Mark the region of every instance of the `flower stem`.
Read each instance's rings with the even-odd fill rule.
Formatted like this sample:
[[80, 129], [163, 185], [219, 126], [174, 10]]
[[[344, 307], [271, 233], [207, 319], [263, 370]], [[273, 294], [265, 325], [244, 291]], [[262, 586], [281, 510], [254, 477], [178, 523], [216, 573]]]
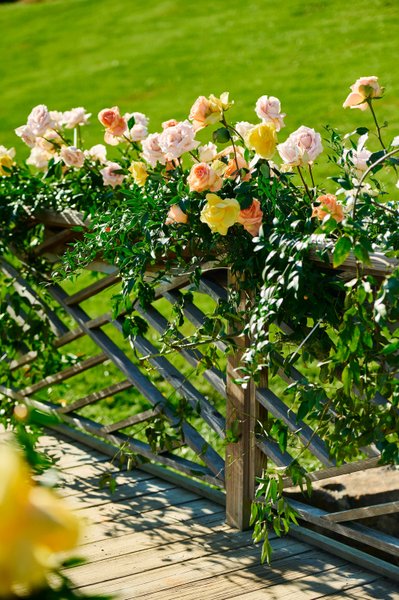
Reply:
[[307, 194], [310, 200], [312, 201], [313, 199], [307, 184], [303, 176], [300, 166], [297, 166], [297, 169], [303, 184]]
[[386, 150], [386, 147], [382, 139], [381, 134], [381, 128], [378, 123], [374, 109], [372, 105], [372, 99], [367, 99], [367, 103], [369, 106], [375, 123], [377, 130], [377, 135], [383, 149]]

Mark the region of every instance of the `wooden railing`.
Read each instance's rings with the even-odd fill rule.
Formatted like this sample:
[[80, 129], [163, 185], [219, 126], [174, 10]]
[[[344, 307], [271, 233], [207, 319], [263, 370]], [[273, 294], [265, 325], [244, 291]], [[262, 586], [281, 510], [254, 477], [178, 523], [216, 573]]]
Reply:
[[[282, 452], [269, 432], [258, 433], [256, 423], [266, 421], [267, 414], [280, 420], [291, 430], [298, 432], [299, 438], [321, 467], [308, 475], [315, 481], [377, 467], [380, 453], [373, 445], [364, 449], [365, 459], [336, 467], [322, 438], [272, 391], [266, 370], [257, 389], [252, 382], [245, 389], [235, 383], [241, 351], [227, 357], [225, 374], [213, 365], [198, 375], [193, 374], [201, 359], [200, 348], [185, 347], [179, 348], [179, 357], [159, 354], [157, 340], [169, 326], [168, 315], [180, 294], [190, 286], [188, 273], [177, 274], [173, 279], [158, 286], [155, 301], [146, 310], [136, 304], [133, 309], [149, 324], [151, 336], [138, 335], [127, 343], [123, 336], [126, 312], [114, 317], [111, 311], [94, 315], [86, 306], [106, 294], [119, 283], [117, 269], [100, 261], [89, 266], [100, 274], [95, 282], [69, 294], [59, 284], [51, 282], [46, 285], [46, 294], [52, 298], [51, 307], [43, 298], [40, 288], [34, 289], [23, 278], [17, 268], [2, 259], [1, 266], [2, 273], [12, 280], [16, 290], [36, 305], [38, 314], [48, 320], [55, 334], [54, 347], [67, 349], [79, 340], [90, 340], [92, 351], [91, 355], [21, 389], [0, 388], [3, 395], [56, 414], [64, 424], [57, 427], [75, 437], [113, 454], [120, 448], [137, 458], [141, 467], [171, 479], [179, 477], [179, 483], [221, 502], [225, 499], [227, 522], [240, 529], [247, 528], [257, 479], [268, 462], [280, 467], [286, 467], [294, 458], [287, 452]], [[359, 542], [393, 556], [399, 553], [398, 539], [358, 523], [361, 518], [398, 512], [399, 502], [393, 502], [331, 513], [292, 499], [292, 504], [303, 521]], [[227, 270], [208, 265], [201, 279], [199, 291], [194, 300], [184, 303], [186, 326], [203, 324], [205, 317], [202, 294], [208, 301], [219, 302], [225, 298], [230, 275]], [[48, 236], [37, 252], [54, 262], [66, 243], [73, 238], [72, 227], [83, 222], [73, 213], [58, 215], [41, 215], [47, 226]], [[173, 435], [169, 445], [157, 448], [137, 434], [137, 430], [150, 427], [157, 417], [165, 421]], [[67, 402], [63, 401], [66, 383], [90, 371], [99, 386], [82, 394], [82, 382]], [[116, 396], [131, 407], [125, 416], [114, 421], [106, 415], [107, 403]], [[23, 353], [9, 365], [12, 372], [25, 368], [37, 358], [34, 352]], [[277, 374], [285, 386], [305, 376], [292, 366], [289, 376], [283, 369]], [[108, 385], [102, 384], [99, 367], [105, 364], [113, 365], [115, 379]], [[370, 268], [381, 275], [390, 266], [377, 256]], [[191, 417], [182, 417], [176, 397], [191, 407]], [[236, 438], [224, 444], [225, 432], [235, 429]], [[101, 418], [89, 417], [87, 411], [95, 406]], [[244, 347], [249, 341], [242, 337], [236, 341]], [[222, 342], [218, 342], [219, 352], [224, 353], [226, 349]], [[378, 394], [375, 401], [386, 402]], [[284, 483], [287, 488], [293, 484], [288, 480]], [[23, 321], [24, 314], [14, 316]], [[290, 326], [279, 324], [285, 331]], [[150, 365], [152, 370], [145, 370], [144, 365]], [[46, 394], [51, 388], [51, 400]]]

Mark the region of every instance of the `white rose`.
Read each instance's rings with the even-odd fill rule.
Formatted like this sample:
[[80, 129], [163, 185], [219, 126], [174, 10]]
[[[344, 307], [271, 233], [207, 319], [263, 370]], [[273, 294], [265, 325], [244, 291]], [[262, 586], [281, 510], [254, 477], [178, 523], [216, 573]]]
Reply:
[[149, 135], [142, 143], [142, 150], [143, 148], [142, 156], [152, 167], [156, 166], [157, 162], [164, 165], [166, 163], [166, 159], [162, 150], [160, 146], [159, 140], [161, 134], [157, 133]]
[[65, 164], [68, 166], [76, 168], [80, 168], [83, 166], [85, 158], [84, 153], [79, 149], [73, 146], [68, 147], [64, 146], [61, 150], [60, 155]]
[[244, 121], [240, 121], [235, 124], [235, 129], [239, 135], [240, 137], [244, 139], [246, 135], [249, 131], [251, 129], [255, 126], [254, 125], [248, 122]]
[[54, 123], [46, 106], [44, 105], [39, 105], [34, 107], [28, 117], [27, 124], [33, 134], [37, 136], [41, 136], [47, 129], [51, 129], [54, 127]]
[[47, 167], [50, 159], [54, 158], [53, 154], [38, 146], [34, 146], [31, 151], [30, 155], [27, 160], [27, 164], [31, 165], [39, 169], [43, 169]]
[[104, 164], [107, 162], [106, 152], [106, 147], [102, 144], [98, 144], [93, 146], [89, 149], [84, 151], [84, 155], [88, 158], [93, 160], [98, 161]]
[[42, 137], [36, 138], [36, 146], [41, 148], [46, 151], [50, 153], [57, 153], [59, 149], [63, 142], [56, 131], [51, 129], [45, 132]]
[[62, 124], [68, 129], [72, 129], [79, 125], [82, 126], [87, 124], [90, 117], [92, 113], [87, 113], [83, 107], [77, 107], [63, 113]]
[[199, 157], [199, 161], [207, 163], [210, 162], [216, 157], [217, 153], [217, 149], [216, 145], [211, 142], [210, 142], [205, 145], [200, 146], [198, 147]]
[[148, 135], [148, 127], [149, 121], [148, 117], [144, 114], [139, 112], [135, 112], [131, 113], [126, 113], [123, 117], [127, 124], [131, 118], [134, 117], [135, 122], [133, 126], [125, 133], [125, 137], [132, 142], [143, 141]]
[[63, 124], [64, 117], [64, 113], [60, 111], [49, 111], [50, 116], [53, 122], [54, 126], [55, 129], [59, 129], [62, 128]]
[[183, 154], [196, 148], [200, 143], [194, 139], [196, 133], [192, 125], [186, 120], [164, 130], [159, 138], [159, 144], [162, 151], [165, 155], [167, 161], [179, 158]]
[[281, 104], [279, 99], [272, 96], [268, 96], [264, 95], [259, 98], [256, 103], [255, 111], [258, 117], [262, 120], [266, 122], [271, 122], [275, 125], [276, 131], [280, 131], [281, 128], [285, 126], [283, 119], [286, 115], [283, 113], [281, 113]]
[[117, 172], [121, 170], [121, 166], [117, 163], [113, 162], [108, 162], [105, 168], [99, 171], [102, 175], [104, 185], [109, 185], [113, 187], [113, 188], [117, 186], [122, 184], [124, 179], [126, 175], [122, 173]]

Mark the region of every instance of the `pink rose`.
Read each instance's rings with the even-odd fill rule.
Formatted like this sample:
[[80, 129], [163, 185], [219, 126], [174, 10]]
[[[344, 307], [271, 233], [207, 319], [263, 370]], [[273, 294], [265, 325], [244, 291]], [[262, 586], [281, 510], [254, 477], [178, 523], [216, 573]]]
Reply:
[[137, 112], [132, 113], [127, 113], [124, 115], [124, 119], [127, 124], [132, 117], [133, 117], [135, 121], [134, 125], [129, 129], [125, 135], [132, 142], [136, 142], [144, 140], [148, 135], [148, 129], [149, 119], [143, 113]]
[[104, 185], [111, 185], [114, 189], [117, 185], [121, 185], [126, 175], [122, 173], [120, 173], [121, 169], [121, 165], [117, 163], [113, 162], [108, 162], [105, 168], [99, 171], [102, 175]]
[[314, 161], [323, 149], [321, 142], [321, 136], [313, 129], [302, 125], [300, 128], [291, 134], [285, 142], [277, 146], [278, 151], [285, 164], [292, 166], [302, 166]]
[[[247, 162], [241, 154], [237, 152], [235, 156], [230, 159], [223, 174], [225, 178], [232, 179], [236, 179], [240, 174], [240, 169], [245, 169], [249, 171], [249, 166]], [[248, 181], [251, 177], [250, 171], [241, 179], [244, 181]]]
[[260, 202], [256, 199], [254, 199], [250, 207], [246, 209], [241, 210], [238, 217], [238, 222], [254, 237], [258, 235], [262, 222], [263, 217], [263, 213], [260, 206]]
[[101, 123], [112, 135], [117, 136], [123, 135], [127, 128], [127, 125], [123, 117], [120, 115], [119, 108], [115, 106], [109, 109], [104, 109], [98, 114], [98, 118]]
[[162, 123], [162, 128], [165, 129], [175, 126], [180, 122], [175, 119], [170, 119], [163, 122]]
[[219, 191], [224, 183], [222, 179], [206, 162], [203, 162], [194, 164], [187, 179], [187, 182], [191, 191], [203, 192], [207, 190], [213, 192]]
[[188, 219], [188, 217], [186, 213], [184, 213], [178, 204], [175, 204], [170, 207], [167, 217], [164, 224], [168, 225], [176, 223], [187, 223]]
[[31, 151], [30, 155], [27, 160], [26, 163], [35, 167], [38, 169], [42, 169], [47, 168], [50, 159], [54, 158], [54, 154], [53, 154], [38, 146], [34, 146]]
[[142, 143], [142, 155], [145, 160], [154, 168], [158, 162], [163, 165], [166, 163], [166, 158], [160, 146], [159, 138], [161, 134], [157, 133], [149, 135]]
[[35, 146], [36, 140], [36, 136], [29, 127], [28, 125], [24, 125], [19, 127], [15, 130], [16, 135], [22, 139], [27, 146], [31, 147], [31, 148]]
[[41, 136], [47, 129], [51, 129], [54, 127], [54, 123], [51, 117], [47, 107], [44, 105], [39, 105], [34, 107], [28, 117], [27, 125], [33, 134], [37, 136]]
[[62, 122], [64, 126], [68, 129], [72, 129], [78, 126], [82, 126], [87, 124], [91, 114], [86, 112], [83, 107], [77, 107], [63, 113]]
[[254, 125], [248, 122], [244, 121], [240, 121], [235, 124], [235, 129], [237, 132], [238, 136], [244, 139], [248, 133], [254, 126]]
[[350, 88], [352, 91], [345, 100], [343, 107], [357, 108], [361, 110], [366, 110], [368, 106], [367, 101], [376, 98], [381, 98], [384, 92], [384, 88], [379, 85], [378, 81], [378, 77], [371, 76], [369, 77], [363, 77], [358, 79]]
[[283, 119], [286, 115], [283, 113], [281, 113], [281, 104], [279, 99], [272, 96], [267, 96], [265, 95], [260, 97], [257, 101], [255, 110], [258, 117], [262, 120], [268, 122], [272, 122], [277, 130], [275, 131], [280, 131], [281, 128], [285, 126]]
[[107, 160], [106, 153], [107, 152], [106, 147], [102, 144], [98, 144], [93, 146], [89, 149], [84, 151], [84, 155], [88, 158], [93, 160], [98, 161], [104, 164], [106, 164]]
[[60, 155], [63, 161], [67, 166], [76, 168], [80, 168], [83, 166], [85, 158], [84, 153], [79, 149], [73, 146], [68, 146], [70, 147], [63, 146], [61, 150]]
[[321, 204], [313, 208], [312, 217], [316, 217], [321, 221], [328, 215], [335, 219], [337, 223], [342, 221], [344, 218], [344, 214], [343, 207], [337, 200], [336, 196], [332, 194], [328, 194], [317, 197], [317, 201]]
[[171, 160], [179, 158], [181, 155], [194, 149], [199, 145], [199, 142], [194, 139], [195, 133], [193, 126], [187, 121], [183, 121], [174, 126], [166, 128], [159, 137], [159, 145], [167, 160]]

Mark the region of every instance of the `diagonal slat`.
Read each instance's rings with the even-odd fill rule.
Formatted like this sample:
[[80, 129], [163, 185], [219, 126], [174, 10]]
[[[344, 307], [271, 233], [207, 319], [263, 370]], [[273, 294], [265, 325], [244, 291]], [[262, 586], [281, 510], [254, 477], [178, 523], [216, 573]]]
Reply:
[[132, 387], [132, 382], [125, 380], [96, 392], [94, 392], [67, 405], [68, 406], [63, 406], [58, 409], [58, 413], [66, 414], [98, 401], [109, 397], [115, 394], [123, 391]]

